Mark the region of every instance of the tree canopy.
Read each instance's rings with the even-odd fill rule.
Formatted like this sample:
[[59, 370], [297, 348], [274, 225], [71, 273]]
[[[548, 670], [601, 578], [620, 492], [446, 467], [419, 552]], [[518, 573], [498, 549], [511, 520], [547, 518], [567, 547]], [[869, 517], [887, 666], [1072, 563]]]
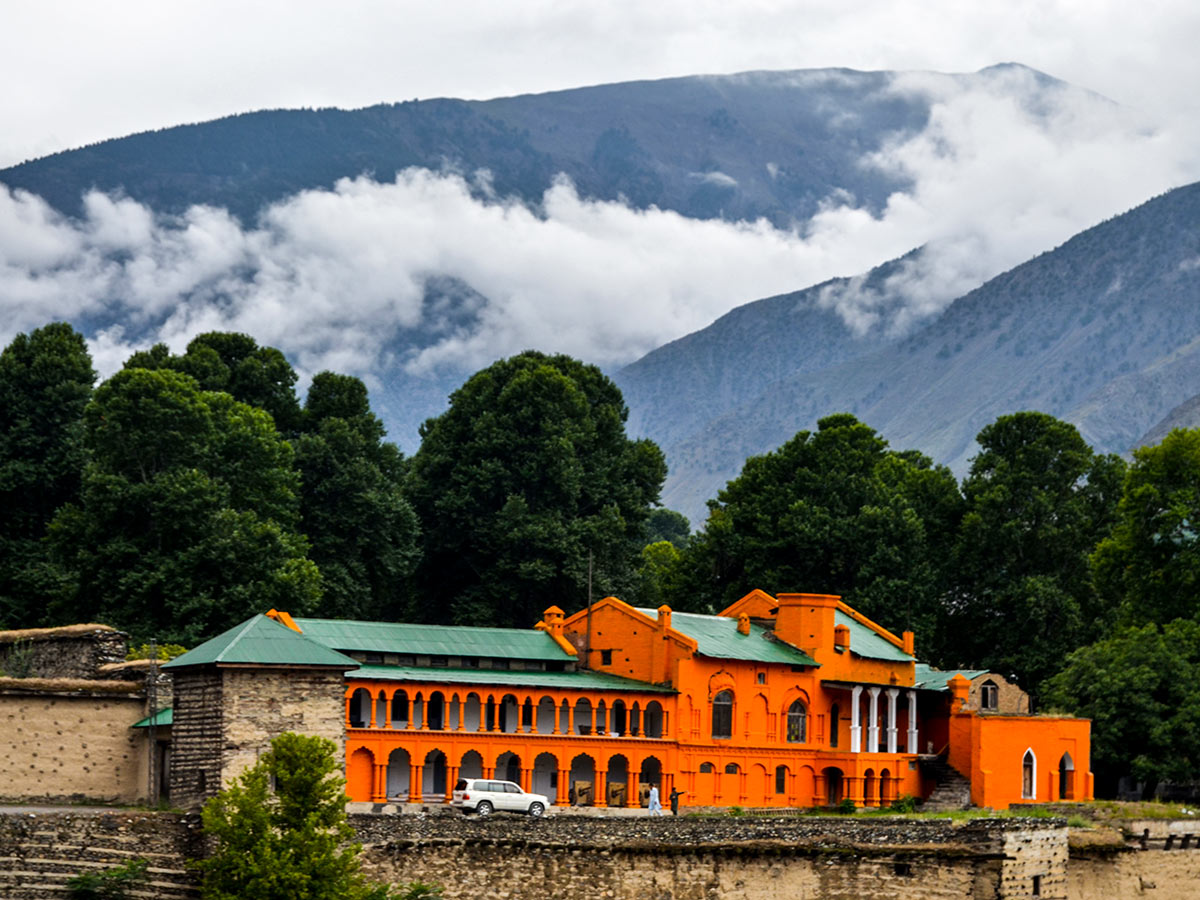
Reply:
[[1069, 651], [1098, 636], [1107, 617], [1094, 592], [1088, 562], [1090, 551], [1111, 528], [1125, 465], [1116, 457], [1095, 455], [1073, 426], [1040, 412], [1022, 412], [1001, 417], [981, 430], [977, 439], [980, 449], [962, 486], [966, 507], [954, 551], [955, 587], [948, 604], [948, 628], [955, 640], [947, 642], [948, 662], [992, 669], [1017, 678], [1022, 687], [1036, 694], [1040, 683], [1059, 669]]
[[391, 896], [386, 885], [368, 883], [361, 872], [360, 845], [349, 843], [354, 834], [346, 819], [344, 780], [338, 776], [337, 745], [324, 738], [285, 733], [272, 740], [270, 750], [204, 806], [202, 817], [204, 833], [214, 844], [213, 853], [193, 864], [202, 875], [202, 897], [209, 900], [384, 900]]
[[320, 573], [305, 556], [308, 545], [296, 529], [299, 522], [298, 481], [289, 444], [280, 437], [270, 416], [223, 393], [201, 391], [192, 377], [169, 370], [124, 369], [99, 387], [84, 414], [85, 442], [92, 459], [84, 470], [80, 503], [62, 506], [50, 530], [59, 556], [71, 579], [71, 589], [64, 601], [71, 617], [106, 621], [141, 637], [191, 645], [264, 607], [275, 606], [301, 612], [312, 611], [320, 596]]
[[0, 627], [22, 627], [40, 619], [48, 600], [61, 590], [59, 573], [50, 560], [44, 539], [48, 525], [61, 505], [78, 499], [85, 454], [81, 419], [96, 376], [83, 336], [66, 323], [52, 323], [29, 334], [19, 334], [0, 354]]
[[565, 356], [528, 352], [496, 363], [473, 376], [452, 395], [449, 410], [422, 426], [422, 445], [413, 459], [407, 484], [409, 497], [422, 524], [424, 553], [418, 576], [423, 596], [446, 598], [446, 604], [427, 604], [413, 614], [464, 623], [528, 627], [550, 605], [577, 605], [585, 601], [591, 553], [596, 589], [602, 593], [621, 592], [635, 584], [638, 555], [645, 543], [645, 523], [666, 475], [662, 453], [651, 441], [627, 439], [623, 427], [628, 413], [618, 388], [597, 369]]
[[717, 611], [757, 586], [774, 592], [811, 592], [840, 594], [853, 606], [895, 628], [912, 626], [923, 641], [934, 634], [946, 559], [958, 523], [961, 502], [953, 475], [917, 452], [889, 450], [886, 440], [850, 414], [838, 414], [821, 419], [815, 432], [801, 431], [775, 451], [748, 459], [741, 472], [710, 503], [710, 519], [680, 556], [680, 575], [666, 590], [677, 608]]

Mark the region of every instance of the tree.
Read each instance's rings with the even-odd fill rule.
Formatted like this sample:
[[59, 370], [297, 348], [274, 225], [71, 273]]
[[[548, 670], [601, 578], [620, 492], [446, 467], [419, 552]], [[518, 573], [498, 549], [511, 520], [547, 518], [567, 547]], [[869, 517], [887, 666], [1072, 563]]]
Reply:
[[1173, 430], [1159, 445], [1136, 449], [1118, 506], [1117, 523], [1111, 535], [1098, 546], [1090, 559], [1099, 591], [1110, 604], [1120, 607], [1121, 620], [1130, 624], [1166, 623], [1179, 618], [1196, 618], [1200, 613], [1196, 598], [1200, 583], [1200, 430]]
[[309, 556], [321, 570], [325, 593], [319, 611], [324, 616], [363, 619], [402, 618], [410, 592], [410, 579], [419, 555], [419, 528], [415, 514], [403, 494], [404, 461], [395, 445], [383, 442], [383, 425], [370, 411], [365, 385], [357, 378], [323, 371], [314, 378], [304, 407], [303, 432], [293, 442], [302, 483], [301, 519], [303, 531], [311, 543]]
[[960, 513], [961, 501], [953, 475], [917, 452], [892, 450], [875, 431], [847, 413], [820, 419], [816, 432], [802, 431], [776, 450], [747, 460], [741, 473], [709, 503], [710, 519], [682, 553], [680, 576], [668, 590], [675, 607], [717, 611], [757, 586], [773, 592], [811, 592], [839, 594], [856, 608], [892, 627], [912, 626], [924, 644], [934, 634], [939, 598], [946, 575], [943, 568]]
[[59, 620], [102, 619], [132, 633], [136, 637], [192, 645], [262, 608], [273, 605], [303, 612], [313, 609], [320, 595], [320, 573], [305, 555], [307, 544], [296, 530], [299, 521], [298, 484], [290, 445], [279, 436], [270, 416], [222, 393], [200, 391], [192, 377], [168, 370], [124, 369], [100, 386], [85, 412], [85, 442], [93, 458], [84, 471], [81, 502], [62, 507], [50, 529], [55, 550], [71, 577], [71, 590], [56, 612]]
[[1155, 624], [1125, 628], [1100, 641], [1072, 652], [1062, 670], [1047, 682], [1047, 702], [1091, 720], [1091, 759], [1095, 775], [1113, 790], [1117, 777], [1130, 773], [1141, 780], [1193, 780], [1200, 767], [1200, 699], [1193, 688], [1200, 676], [1200, 622], [1180, 620], [1161, 626]]
[[226, 789], [207, 802], [202, 813], [203, 831], [216, 845], [211, 855], [193, 864], [202, 874], [202, 896], [207, 900], [364, 900], [385, 900], [390, 895], [386, 886], [369, 884], [361, 873], [360, 845], [348, 843], [354, 835], [345, 814], [344, 779], [337, 776], [336, 744], [325, 738], [286, 733], [272, 740], [270, 750]]
[[648, 543], [652, 544], [661, 541], [668, 541], [677, 549], [682, 549], [686, 544], [690, 536], [691, 528], [689, 520], [682, 513], [666, 508], [656, 508], [650, 514], [647, 521], [647, 533]]
[[645, 524], [666, 475], [662, 452], [651, 441], [627, 439], [623, 426], [628, 413], [618, 388], [596, 368], [566, 357], [527, 352], [496, 363], [473, 376], [451, 396], [450, 409], [421, 426], [422, 444], [412, 461], [407, 490], [423, 529], [424, 556], [417, 575], [425, 597], [447, 597], [447, 604], [431, 604], [413, 614], [464, 623], [528, 627], [546, 607], [585, 601], [590, 553], [598, 593], [627, 592], [635, 585], [638, 554], [645, 542]]
[[966, 507], [954, 552], [957, 585], [949, 600], [948, 630], [955, 638], [947, 643], [950, 664], [980, 666], [1015, 676], [1025, 689], [1036, 694], [1042, 681], [1057, 671], [1070, 651], [1099, 636], [1110, 616], [1096, 598], [1087, 559], [1097, 542], [1111, 529], [1124, 466], [1116, 457], [1095, 455], [1073, 426], [1040, 412], [1022, 412], [998, 418], [978, 434], [979, 451], [963, 484]]
[[226, 392], [239, 401], [262, 409], [270, 414], [280, 432], [288, 436], [300, 425], [301, 411], [294, 391], [297, 375], [281, 351], [272, 347], [259, 347], [254, 338], [245, 334], [229, 332], [211, 332], [195, 336], [182, 356], [172, 356], [164, 344], [133, 354], [124, 368], [169, 369], [191, 375], [203, 390]]
[[29, 334], [19, 334], [0, 355], [0, 627], [26, 627], [41, 622], [47, 601], [61, 590], [61, 576], [51, 561], [44, 537], [58, 507], [79, 497], [81, 475], [86, 456], [82, 438], [82, 413], [90, 397], [96, 375], [83, 336], [65, 323], [52, 323]]

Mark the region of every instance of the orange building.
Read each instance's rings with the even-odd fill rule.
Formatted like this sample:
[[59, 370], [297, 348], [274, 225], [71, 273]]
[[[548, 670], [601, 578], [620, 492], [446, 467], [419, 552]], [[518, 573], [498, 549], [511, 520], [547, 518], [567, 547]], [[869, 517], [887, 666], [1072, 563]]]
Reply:
[[674, 787], [684, 792], [685, 806], [825, 806], [845, 800], [868, 806], [886, 805], [901, 796], [926, 797], [937, 787], [938, 759], [969, 780], [972, 803], [1002, 809], [1015, 802], [1092, 797], [1087, 720], [1029, 716], [1027, 696], [1001, 678], [981, 672], [945, 673], [915, 662], [912, 633], [895, 636], [831, 595], [751, 593], [716, 616], [635, 608], [611, 596], [568, 617], [552, 606], [533, 630], [338, 621], [269, 614], [308, 638], [359, 663], [345, 679], [346, 768], [350, 798], [364, 802], [447, 800], [458, 777], [500, 777], [549, 796], [557, 805], [640, 806], [652, 782], [666, 797]]

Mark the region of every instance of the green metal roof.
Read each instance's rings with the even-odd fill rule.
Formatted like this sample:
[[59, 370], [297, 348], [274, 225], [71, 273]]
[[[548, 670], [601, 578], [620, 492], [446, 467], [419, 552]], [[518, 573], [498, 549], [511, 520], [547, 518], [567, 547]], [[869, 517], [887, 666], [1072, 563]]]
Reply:
[[384, 666], [362, 666], [349, 677], [360, 679], [434, 683], [441, 684], [492, 686], [521, 686], [587, 690], [669, 693], [675, 693], [674, 689], [594, 671], [555, 672]]
[[546, 632], [534, 629], [431, 625], [306, 618], [295, 618], [295, 622], [307, 637], [335, 650], [382, 652], [412, 655], [432, 655], [504, 658], [564, 662], [573, 659]]
[[839, 609], [835, 613], [835, 625], [845, 625], [850, 631], [850, 651], [863, 658], [902, 662], [912, 662], [914, 658], [870, 628], [860, 623], [851, 616]]
[[[697, 653], [710, 657], [794, 665], [817, 666], [816, 661], [802, 651], [768, 637], [771, 630], [751, 622], [749, 635], [738, 632], [738, 619], [729, 617], [672, 612], [671, 627], [697, 641]], [[652, 618], [658, 616], [655, 610], [639, 609], [642, 613]]]
[[257, 615], [165, 664], [162, 668], [168, 669], [218, 663], [227, 664], [243, 663], [333, 667], [345, 670], [358, 667], [356, 661], [263, 615]]
[[985, 673], [988, 670], [956, 670], [942, 671], [923, 663], [917, 663], [914, 672], [914, 688], [930, 690], [947, 691], [949, 680], [953, 678], [955, 674], [962, 674], [967, 680], [971, 680]]
[[145, 718], [136, 723], [130, 727], [139, 728], [154, 726], [159, 727], [173, 725], [173, 708], [166, 708], [157, 712], [152, 715]]

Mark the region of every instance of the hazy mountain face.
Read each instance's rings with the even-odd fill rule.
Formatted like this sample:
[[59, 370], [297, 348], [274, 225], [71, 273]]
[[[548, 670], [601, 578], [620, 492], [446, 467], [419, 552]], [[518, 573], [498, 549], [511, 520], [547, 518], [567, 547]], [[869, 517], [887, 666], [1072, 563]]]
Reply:
[[[832, 411], [849, 411], [879, 430], [897, 448], [915, 447], [964, 472], [978, 431], [1000, 415], [1028, 408], [1044, 411], [1076, 423], [1087, 440], [1101, 452], [1122, 452], [1200, 387], [1200, 183], [1173, 191], [1083, 233], [1059, 247], [997, 277], [953, 303], [941, 316], [909, 337], [859, 356], [844, 342], [831, 342], [845, 357], [816, 371], [800, 369], [781, 379], [767, 366], [757, 387], [745, 370], [739, 374], [748, 400], [735, 406], [716, 407], [714, 417], [693, 409], [689, 420], [673, 419], [660, 437], [672, 466], [663, 500], [696, 520], [703, 520], [704, 502], [739, 471], [746, 456], [765, 452]], [[715, 358], [722, 343], [731, 351], [741, 345], [738, 334], [726, 328], [733, 315], [686, 340], [706, 346]], [[668, 346], [626, 370], [638, 379], [635, 396], [657, 394], [643, 374], [654, 357], [672, 349]], [[655, 372], [663, 393], [675, 384], [669, 372]], [[650, 437], [659, 435], [653, 416], [641, 421]], [[753, 354], [743, 357], [741, 367], [753, 370]]]

